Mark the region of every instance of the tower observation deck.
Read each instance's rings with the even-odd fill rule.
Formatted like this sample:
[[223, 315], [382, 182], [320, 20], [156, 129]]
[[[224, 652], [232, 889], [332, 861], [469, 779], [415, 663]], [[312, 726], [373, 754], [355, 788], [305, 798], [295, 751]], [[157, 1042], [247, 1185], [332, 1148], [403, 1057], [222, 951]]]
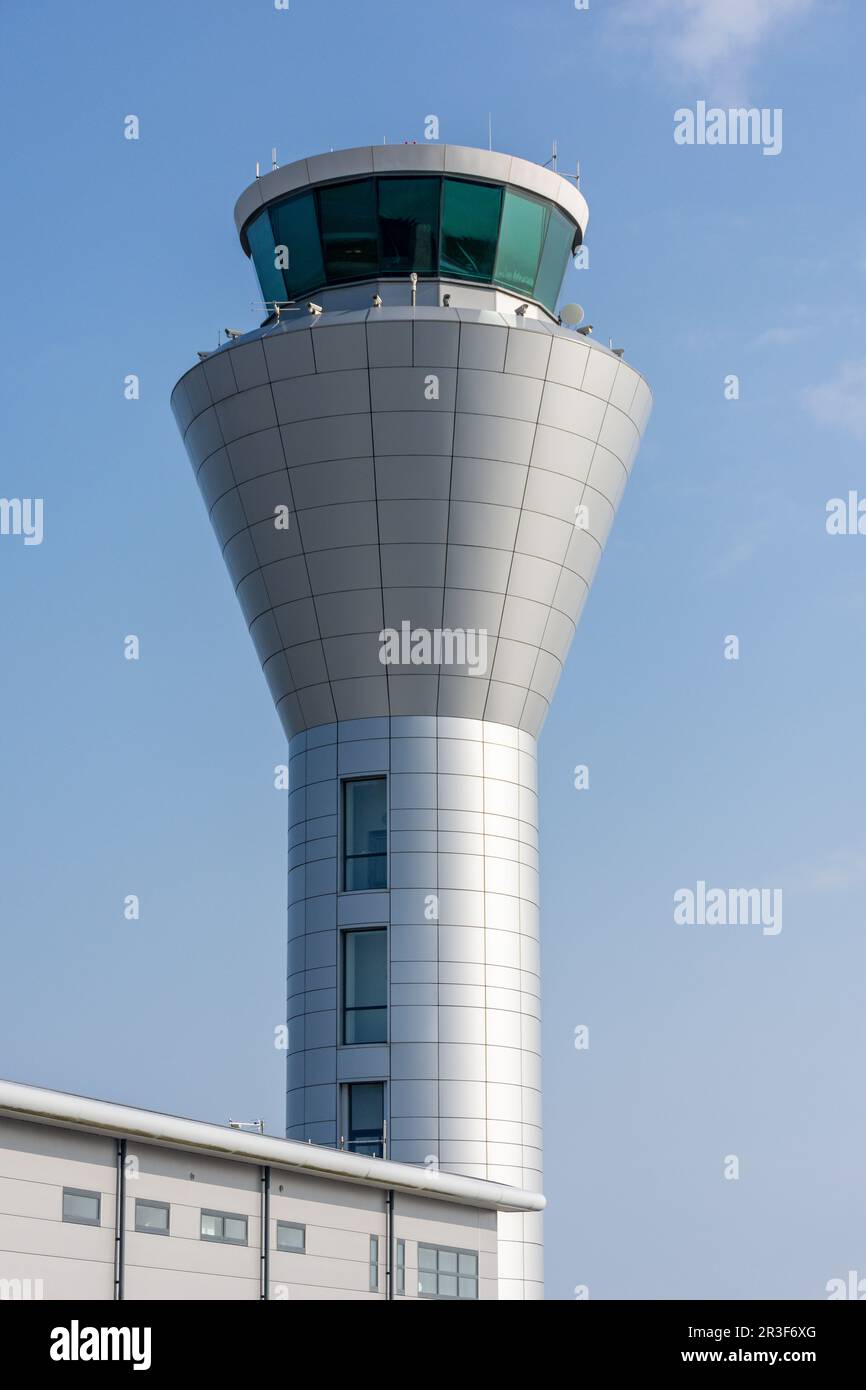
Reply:
[[[172, 397], [174, 412], [289, 744], [288, 1078], [287, 1135], [542, 1191], [537, 741], [649, 415], [652, 396], [639, 373], [613, 353], [558, 324], [556, 305], [568, 259], [584, 236], [589, 210], [569, 181], [522, 159], [461, 146], [366, 147], [304, 159], [259, 178], [240, 196], [234, 217], [267, 306], [262, 326], [209, 355], [179, 380]], [[542, 1297], [542, 1217], [517, 1213], [500, 1215], [498, 1273], [504, 1298]], [[452, 1274], [427, 1275], [442, 1291]]]

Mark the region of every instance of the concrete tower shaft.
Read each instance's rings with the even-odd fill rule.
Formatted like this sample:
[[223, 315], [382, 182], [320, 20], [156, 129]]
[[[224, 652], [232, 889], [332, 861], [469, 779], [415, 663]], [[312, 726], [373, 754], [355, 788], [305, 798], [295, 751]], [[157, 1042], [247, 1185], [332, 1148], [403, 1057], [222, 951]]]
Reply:
[[[544, 169], [488, 152], [413, 146], [354, 151], [307, 161], [257, 181], [237, 205], [242, 241], [252, 252], [267, 301], [283, 298], [269, 271], [284, 245], [295, 268], [282, 283], [302, 306], [211, 355], [180, 379], [171, 401], [290, 746], [288, 1135], [387, 1155], [541, 1191], [541, 1129], [536, 737], [540, 730], [649, 414], [651, 394], [640, 375], [615, 355], [558, 325], [552, 313], [566, 258], [586, 224], [586, 203], [571, 185]], [[503, 1297], [542, 1295], [540, 1216], [501, 1217], [499, 1273]]]

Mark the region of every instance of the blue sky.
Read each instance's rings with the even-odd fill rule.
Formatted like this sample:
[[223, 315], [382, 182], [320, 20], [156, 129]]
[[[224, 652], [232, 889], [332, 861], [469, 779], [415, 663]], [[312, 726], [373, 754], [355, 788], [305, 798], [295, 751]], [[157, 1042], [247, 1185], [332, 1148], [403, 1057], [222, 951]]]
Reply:
[[[0, 535], [3, 653], [0, 689], [0, 1075], [214, 1120], [264, 1115], [273, 1133], [283, 1125], [283, 1058], [271, 1041], [284, 1009], [285, 797], [272, 784], [286, 746], [167, 404], [172, 384], [224, 326], [253, 328], [254, 280], [233, 232], [232, 204], [276, 145], [281, 163], [333, 147], [423, 138], [425, 116], [438, 114], [443, 141], [485, 145], [490, 110], [495, 147], [543, 162], [557, 138], [562, 170], [580, 161], [590, 212], [590, 269], [569, 271], [563, 294], [649, 378], [656, 408], [541, 742], [548, 1297], [567, 1298], [582, 1284], [593, 1298], [822, 1298], [827, 1280], [866, 1269], [863, 971], [866, 536], [827, 536], [826, 501], [866, 487], [866, 237], [859, 143], [866, 113], [862, 74], [866, 13], [854, 0], [594, 0], [584, 13], [567, 0], [404, 3], [294, 0], [286, 13], [264, 0], [51, 3], [0, 12], [0, 101], [8, 199], [0, 234], [4, 308], [2, 496], [44, 498], [44, 543]], [[675, 145], [673, 112], [701, 101], [783, 109], [783, 150]], [[703, 880], [714, 886], [782, 888], [784, 929], [674, 925], [673, 893]], [[573, 790], [574, 764], [590, 765], [590, 790]], [[128, 633], [141, 638], [141, 661], [122, 659]], [[124, 921], [123, 899], [140, 895], [140, 921]], [[126, 374], [140, 376], [141, 400], [123, 399]], [[125, 115], [140, 117], [140, 140], [123, 139]], [[723, 659], [726, 635], [740, 637], [740, 661]], [[589, 1050], [572, 1046], [578, 1024], [590, 1028]], [[724, 1179], [726, 1155], [740, 1159], [739, 1180]], [[740, 378], [739, 400], [723, 395], [729, 374]]]

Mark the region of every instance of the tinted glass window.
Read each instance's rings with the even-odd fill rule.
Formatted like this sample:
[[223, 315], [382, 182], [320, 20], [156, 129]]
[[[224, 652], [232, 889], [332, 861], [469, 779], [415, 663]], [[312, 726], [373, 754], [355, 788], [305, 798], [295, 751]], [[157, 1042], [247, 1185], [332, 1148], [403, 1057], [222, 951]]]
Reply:
[[348, 1147], [351, 1151], [378, 1157], [383, 1155], [384, 1119], [384, 1084], [380, 1082], [355, 1084], [348, 1086]]
[[497, 283], [533, 296], [549, 211], [545, 205], [506, 190], [495, 275]]
[[277, 1221], [277, 1247], [280, 1251], [296, 1253], [305, 1253], [305, 1226]]
[[387, 884], [387, 828], [386, 783], [384, 778], [348, 781], [345, 785], [344, 821], [344, 887], [346, 891], [355, 891], [386, 888]]
[[276, 247], [285, 249], [289, 264], [284, 273], [287, 295], [291, 299], [324, 283], [324, 273], [316, 217], [314, 197], [311, 193], [289, 200], [272, 210], [273, 235]]
[[422, 1296], [445, 1299], [457, 1298], [464, 1299], [478, 1299], [478, 1257], [474, 1252], [419, 1245], [418, 1250], [418, 1291]]
[[437, 237], [441, 184], [439, 178], [383, 178], [378, 181], [379, 230], [380, 234], [380, 269], [383, 274], [407, 274], [414, 270], [421, 275], [435, 273], [437, 265]]
[[535, 297], [546, 307], [552, 311], [558, 298], [575, 234], [575, 226], [555, 209], [552, 209], [547, 234], [536, 283]]
[[488, 280], [492, 278], [496, 249], [502, 192], [498, 187], [447, 179], [444, 182], [440, 266], [441, 272], [460, 278]]
[[257, 216], [247, 229], [247, 236], [264, 301], [284, 301], [287, 296], [282, 272], [275, 267], [275, 241], [272, 231], [270, 214], [267, 210]]
[[323, 188], [318, 192], [323, 259], [328, 280], [345, 280], [377, 273], [378, 245], [375, 190], [374, 181], [370, 179]]
[[141, 1200], [137, 1200], [135, 1204], [135, 1231], [168, 1234], [169, 1230], [169, 1205], [162, 1203], [154, 1203]]
[[73, 1189], [63, 1189], [62, 1216], [64, 1221], [82, 1224], [99, 1225], [100, 1219], [100, 1194]]
[[387, 931], [383, 930], [349, 931], [344, 934], [344, 1040], [345, 1044], [378, 1043], [387, 1041]]

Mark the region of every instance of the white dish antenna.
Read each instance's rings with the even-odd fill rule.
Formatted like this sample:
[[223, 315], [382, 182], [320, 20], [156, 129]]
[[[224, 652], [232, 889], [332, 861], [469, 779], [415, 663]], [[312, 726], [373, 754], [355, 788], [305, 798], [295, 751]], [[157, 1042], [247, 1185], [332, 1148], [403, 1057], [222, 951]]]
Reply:
[[584, 309], [578, 304], [574, 303], [570, 303], [563, 306], [560, 311], [560, 316], [562, 323], [574, 327], [581, 323], [584, 317]]

